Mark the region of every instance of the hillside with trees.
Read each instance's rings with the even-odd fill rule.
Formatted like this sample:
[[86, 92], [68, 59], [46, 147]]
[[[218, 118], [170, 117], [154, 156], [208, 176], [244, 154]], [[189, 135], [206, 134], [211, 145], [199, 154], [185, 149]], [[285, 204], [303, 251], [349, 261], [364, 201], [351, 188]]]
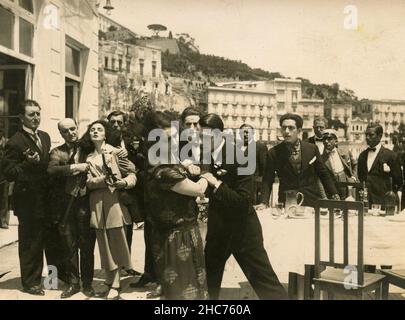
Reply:
[[201, 74], [208, 79], [211, 78], [224, 78], [243, 81], [246, 80], [271, 80], [271, 79], [283, 77], [279, 72], [273, 73], [257, 68], [255, 69], [250, 67], [245, 63], [239, 61], [227, 59], [219, 56], [202, 54], [194, 50], [190, 50], [188, 43], [184, 41], [184, 36], [177, 39], [181, 53], [178, 55], [171, 54], [168, 52], [162, 52], [162, 70], [177, 76], [192, 76], [197, 74]]
[[[272, 72], [257, 68], [252, 68], [244, 62], [213, 55], [200, 53], [195, 39], [187, 33], [179, 33], [174, 36], [169, 30], [167, 39], [175, 39], [180, 50], [180, 54], [174, 54], [167, 51], [162, 53], [162, 71], [170, 73], [173, 76], [187, 79], [207, 81], [214, 86], [216, 80], [226, 81], [271, 80], [278, 78], [287, 78], [278, 72]], [[316, 84], [305, 78], [297, 78], [302, 80], [302, 92], [303, 98], [309, 98], [324, 99], [326, 105], [335, 104], [350, 104], [357, 106], [365, 102], [360, 101], [353, 91], [349, 89], [341, 89], [338, 83], [328, 84]], [[166, 38], [158, 33], [168, 31], [166, 26], [159, 24], [152, 24], [147, 27], [153, 33], [152, 38]], [[113, 39], [135, 44], [140, 44], [142, 39], [152, 39], [145, 37], [135, 37], [132, 35], [119, 39]], [[100, 33], [100, 38], [109, 38], [109, 33], [113, 33], [117, 30], [110, 30], [106, 34]], [[118, 37], [123, 37], [121, 33]]]
[[339, 83], [327, 84], [313, 84], [307, 79], [298, 77], [302, 82], [302, 94], [304, 98], [324, 99], [326, 104], [350, 104], [357, 105], [361, 102], [352, 90], [348, 89], [340, 89]]
[[[286, 78], [278, 72], [271, 72], [258, 68], [252, 68], [241, 61], [232, 60], [213, 55], [202, 54], [190, 49], [189, 43], [194, 44], [195, 39], [186, 34], [181, 34], [177, 39], [181, 53], [177, 55], [171, 54], [167, 52], [162, 52], [162, 70], [177, 76], [190, 77], [201, 74], [208, 79], [217, 78], [229, 79], [229, 81], [266, 80], [272, 80], [276, 78]], [[308, 98], [325, 99], [325, 104], [340, 104], [349, 103], [356, 105], [361, 103], [353, 91], [349, 89], [340, 89], [340, 85], [336, 83], [330, 84], [313, 84], [310, 80], [303, 78], [297, 78], [302, 80], [302, 90], [303, 98]]]

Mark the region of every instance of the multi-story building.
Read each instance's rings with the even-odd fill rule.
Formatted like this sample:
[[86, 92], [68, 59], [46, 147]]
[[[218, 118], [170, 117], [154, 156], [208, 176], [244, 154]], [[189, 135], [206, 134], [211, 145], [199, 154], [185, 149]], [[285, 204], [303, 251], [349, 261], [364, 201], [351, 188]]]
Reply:
[[99, 30], [105, 33], [113, 29], [116, 30], [122, 30], [127, 32], [137, 38], [137, 34], [131, 30], [122, 25], [105, 15], [101, 13], [99, 13]]
[[360, 104], [354, 105], [353, 108], [352, 113], [353, 117], [359, 117], [366, 120], [371, 121], [372, 119], [372, 107], [368, 100], [364, 99], [360, 101]]
[[100, 118], [113, 110], [121, 110], [128, 111], [141, 96], [147, 95], [156, 109], [161, 110], [169, 110], [181, 113], [185, 107], [194, 106], [206, 109], [206, 95], [207, 81], [198, 81], [181, 78], [172, 77], [168, 74], [162, 73], [161, 58], [161, 52], [159, 48], [152, 46], [141, 46], [117, 41], [99, 40], [99, 47], [100, 108]]
[[324, 104], [323, 100], [315, 99], [302, 99], [301, 90], [301, 80], [281, 79], [277, 79], [270, 81], [250, 81], [218, 83], [218, 87], [208, 87], [208, 112], [214, 112], [219, 114], [224, 118], [226, 127], [234, 129], [238, 128], [244, 123], [251, 123], [256, 129], [257, 138], [264, 141], [276, 141], [281, 134], [279, 126], [279, 120], [282, 115], [289, 112], [300, 114], [304, 118], [303, 135], [304, 140], [312, 133], [313, 118], [323, 116], [324, 112]]
[[237, 89], [226, 87], [208, 87], [208, 113], [216, 113], [222, 117], [226, 128], [231, 129], [238, 129], [242, 124], [247, 123], [252, 125], [256, 130], [256, 139], [267, 141], [272, 141], [276, 140], [277, 132], [275, 122], [277, 122], [277, 110], [276, 95], [272, 92], [255, 90]]
[[78, 121], [81, 133], [85, 130], [90, 122], [98, 117], [98, 14], [95, 0], [80, 1], [44, 0], [0, 0], [0, 127], [6, 132], [6, 136], [11, 136], [16, 131], [19, 124], [17, 107], [19, 103], [25, 99], [36, 99], [42, 107], [42, 121], [41, 128], [50, 134], [53, 145], [60, 143], [62, 139], [57, 128], [57, 122], [65, 117], [72, 117]]
[[384, 135], [383, 139], [387, 145], [392, 143], [390, 135], [397, 131], [400, 123], [405, 123], [405, 100], [369, 100], [372, 110], [372, 121], [377, 122], [381, 124], [384, 130]]
[[100, 98], [101, 106], [100, 111], [101, 115], [111, 111], [119, 109], [128, 111], [133, 104], [142, 94], [153, 94], [156, 96], [160, 94], [169, 94], [170, 87], [166, 82], [162, 74], [161, 65], [161, 52], [158, 48], [150, 46], [140, 46], [121, 42], [100, 40], [99, 45], [100, 87]]
[[99, 33], [105, 38], [102, 40], [112, 40], [130, 42], [134, 43], [138, 37], [136, 33], [113, 20], [101, 13], [99, 15]]
[[355, 143], [364, 143], [365, 141], [365, 133], [368, 123], [369, 125], [369, 120], [360, 118], [361, 117], [352, 117], [350, 127], [351, 133], [349, 137], [349, 141]]

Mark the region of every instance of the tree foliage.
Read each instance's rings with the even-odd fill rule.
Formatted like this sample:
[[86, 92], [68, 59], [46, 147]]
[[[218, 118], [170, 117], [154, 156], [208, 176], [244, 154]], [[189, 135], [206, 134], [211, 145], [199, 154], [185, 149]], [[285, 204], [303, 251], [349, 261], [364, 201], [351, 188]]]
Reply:
[[[208, 55], [193, 51], [189, 49], [186, 41], [178, 41], [178, 43], [181, 53], [177, 55], [166, 52], [162, 53], [162, 70], [177, 75], [189, 75], [200, 72], [207, 77], [216, 77], [229, 78], [241, 80], [270, 80], [276, 78], [283, 76], [278, 72], [274, 73], [257, 68], [253, 69], [246, 64], [240, 61], [236, 61], [213, 55]], [[179, 34], [185, 39], [187, 34]]]
[[168, 30], [167, 29], [167, 27], [163, 25], [159, 24], [150, 24], [152, 25], [148, 25], [147, 28], [152, 31], [153, 31], [155, 36], [159, 36], [159, 32], [164, 31]]
[[361, 104], [358, 98], [353, 91], [349, 89], [345, 89], [341, 90], [338, 83], [328, 84], [314, 84], [310, 82], [310, 80], [303, 78], [297, 78], [302, 80], [302, 94], [304, 98], [325, 99], [325, 104], [351, 104], [355, 106]]

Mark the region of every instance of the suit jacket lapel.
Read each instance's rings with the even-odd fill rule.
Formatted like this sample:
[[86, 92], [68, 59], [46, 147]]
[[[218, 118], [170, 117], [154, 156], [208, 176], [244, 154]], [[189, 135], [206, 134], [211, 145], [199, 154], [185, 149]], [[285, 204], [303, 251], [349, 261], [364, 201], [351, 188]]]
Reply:
[[308, 151], [310, 151], [310, 149], [306, 148], [305, 147], [301, 141], [301, 150], [302, 166], [301, 173], [302, 173], [309, 167], [309, 163], [313, 158], [312, 154]]
[[325, 165], [328, 169], [329, 171], [333, 173], [333, 170], [332, 165], [330, 159], [330, 155], [325, 152], [327, 151], [324, 151], [322, 158], [323, 161]]
[[285, 142], [283, 142], [283, 148], [280, 155], [281, 155], [280, 159], [281, 161], [280, 165], [281, 167], [285, 167], [287, 166], [289, 167], [289, 171], [297, 175], [297, 174], [292, 166], [289, 158], [290, 152]]
[[340, 153], [338, 150], [338, 154], [341, 160], [344, 167], [345, 171], [350, 174], [350, 176], [352, 175], [352, 171], [350, 167], [347, 162]]
[[45, 142], [44, 134], [41, 133], [43, 132], [38, 132], [38, 135], [40, 139], [42, 147], [42, 155], [45, 155], [47, 151], [46, 151], [48, 147], [47, 144], [46, 140]]
[[[43, 151], [44, 150], [40, 150], [40, 149], [34, 141], [33, 139], [25, 130], [21, 129], [22, 132], [28, 140], [30, 145], [30, 149], [34, 151], [38, 152], [42, 159]], [[42, 146], [43, 148], [43, 138], [42, 140], [40, 136], [40, 138]]]

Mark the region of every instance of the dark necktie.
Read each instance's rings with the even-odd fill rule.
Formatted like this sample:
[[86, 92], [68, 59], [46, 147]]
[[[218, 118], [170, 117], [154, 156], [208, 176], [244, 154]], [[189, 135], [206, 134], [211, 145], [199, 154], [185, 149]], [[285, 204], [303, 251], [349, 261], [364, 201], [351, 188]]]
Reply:
[[73, 146], [73, 150], [71, 155], [70, 156], [69, 160], [69, 164], [74, 164], [75, 162], [75, 157], [77, 153], [77, 146], [75, 143]]
[[298, 160], [300, 153], [300, 143], [298, 142], [294, 145], [293, 145], [290, 147], [291, 155], [290, 154], [291, 159], [295, 161]]
[[369, 147], [368, 149], [367, 147], [367, 152], [373, 151], [374, 153], [376, 151], [376, 147]]
[[42, 145], [41, 141], [37, 132], [32, 133], [34, 134], [30, 134], [34, 141], [37, 146], [42, 153]]

